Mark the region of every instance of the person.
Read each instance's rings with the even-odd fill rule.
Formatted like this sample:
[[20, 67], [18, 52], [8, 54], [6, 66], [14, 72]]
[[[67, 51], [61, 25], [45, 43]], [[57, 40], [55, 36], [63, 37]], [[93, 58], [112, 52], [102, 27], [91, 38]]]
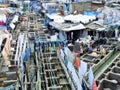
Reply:
[[90, 42], [89, 46], [88, 44], [88, 51], [92, 51], [93, 49], [93, 42]]
[[106, 50], [103, 48], [101, 51], [102, 54], [106, 55]]
[[106, 50], [104, 49], [102, 45], [100, 45], [100, 52], [105, 55], [106, 54]]
[[96, 49], [92, 50], [92, 53], [87, 55], [94, 57], [98, 57], [100, 55], [97, 54], [97, 50]]
[[84, 54], [83, 53], [83, 48], [81, 44], [80, 46], [80, 55]]
[[78, 72], [80, 65], [80, 58], [77, 56], [75, 56], [74, 63], [74, 65]]

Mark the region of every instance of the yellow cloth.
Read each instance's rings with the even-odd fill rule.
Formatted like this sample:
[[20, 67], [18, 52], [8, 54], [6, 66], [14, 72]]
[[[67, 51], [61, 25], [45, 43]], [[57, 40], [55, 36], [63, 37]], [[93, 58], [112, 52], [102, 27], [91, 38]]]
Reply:
[[106, 54], [106, 50], [104, 49], [102, 50], [101, 51], [102, 54]]

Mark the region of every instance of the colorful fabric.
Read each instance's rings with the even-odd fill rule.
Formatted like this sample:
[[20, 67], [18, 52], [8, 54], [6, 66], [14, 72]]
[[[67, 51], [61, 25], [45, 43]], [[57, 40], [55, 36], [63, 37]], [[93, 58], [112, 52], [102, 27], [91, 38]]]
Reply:
[[81, 84], [83, 83], [79, 80], [81, 79], [77, 77], [79, 76], [77, 75], [75, 69], [73, 65], [69, 60], [67, 66], [68, 69], [71, 73], [71, 77], [73, 78], [73, 82], [76, 84], [77, 88], [76, 90], [83, 90]]
[[94, 79], [93, 73], [91, 67], [90, 70], [88, 72], [88, 82], [90, 86], [90, 89], [93, 90], [98, 90], [97, 87], [96, 83]]
[[74, 62], [74, 66], [78, 69], [80, 66], [80, 58], [76, 57], [75, 56]]
[[92, 90], [98, 90], [95, 80], [93, 80], [92, 86]]
[[[95, 83], [94, 76], [93, 76], [93, 73], [91, 67], [90, 68], [88, 68], [88, 64], [85, 62], [84, 61], [81, 61], [80, 67], [79, 67], [79, 74], [81, 74], [81, 75], [86, 77], [87, 76], [88, 80], [87, 82], [88, 82], [89, 85], [90, 87], [90, 90], [99, 90], [97, 88], [96, 82]], [[85, 89], [82, 89], [85, 90]], [[84, 87], [83, 87], [84, 88]]]

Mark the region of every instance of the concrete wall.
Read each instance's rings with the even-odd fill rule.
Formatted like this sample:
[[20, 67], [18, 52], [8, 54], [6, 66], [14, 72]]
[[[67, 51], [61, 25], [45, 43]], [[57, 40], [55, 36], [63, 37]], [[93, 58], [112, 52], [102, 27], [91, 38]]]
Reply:
[[77, 3], [72, 3], [72, 11], [73, 13], [76, 9], [78, 12], [82, 12], [84, 10], [90, 10], [91, 8], [91, 2], [79, 2]]

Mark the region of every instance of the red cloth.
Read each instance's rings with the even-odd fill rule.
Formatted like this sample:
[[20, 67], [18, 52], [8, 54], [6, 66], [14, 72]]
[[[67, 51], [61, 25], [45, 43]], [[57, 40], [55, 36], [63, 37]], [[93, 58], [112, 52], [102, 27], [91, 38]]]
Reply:
[[0, 20], [0, 25], [5, 25], [5, 22], [1, 21]]
[[91, 67], [88, 73], [88, 82], [90, 86], [90, 89], [93, 90], [98, 90], [97, 87], [94, 77]]
[[95, 80], [93, 80], [92, 89], [93, 90], [98, 90]]
[[74, 65], [77, 69], [78, 68], [80, 67], [80, 58], [76, 57], [75, 56]]

